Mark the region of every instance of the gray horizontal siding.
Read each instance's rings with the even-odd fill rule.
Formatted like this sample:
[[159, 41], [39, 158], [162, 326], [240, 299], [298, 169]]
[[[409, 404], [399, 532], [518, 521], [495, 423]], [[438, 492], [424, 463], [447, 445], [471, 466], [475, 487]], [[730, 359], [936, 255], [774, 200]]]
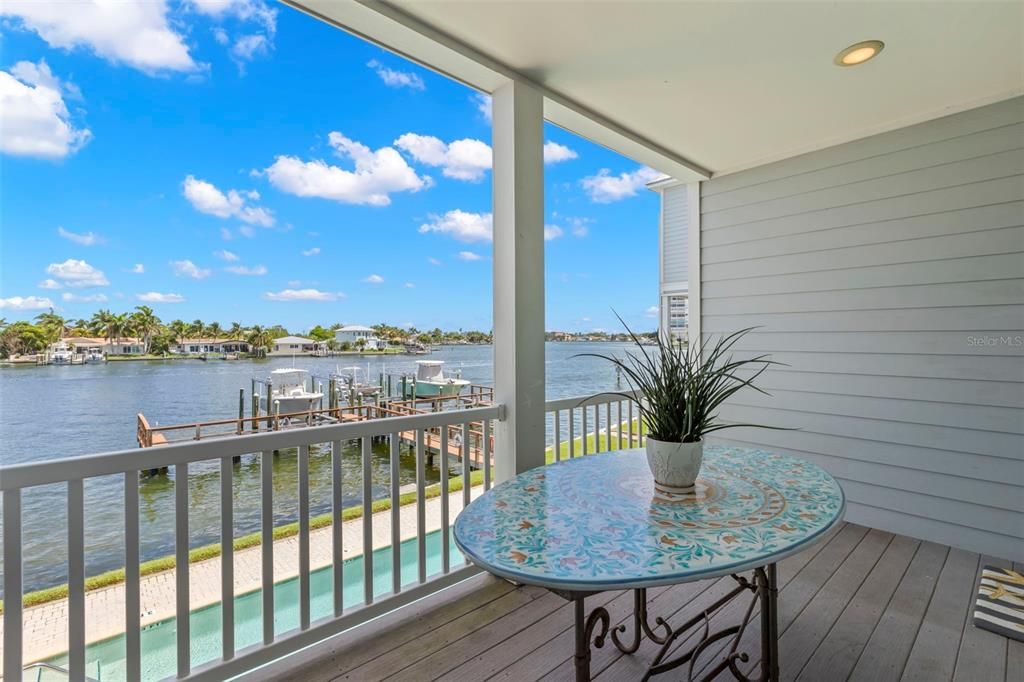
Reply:
[[662, 251], [663, 267], [662, 271], [663, 283], [679, 283], [688, 281], [689, 250], [688, 237], [688, 209], [687, 186], [680, 185], [666, 189], [662, 192], [663, 228], [663, 238]]
[[722, 440], [767, 447], [810, 459], [832, 471], [848, 493], [850, 521], [1007, 558], [1024, 560], [1024, 98], [1019, 98], [704, 182], [701, 191], [701, 323], [705, 337], [746, 327], [757, 327], [737, 347], [738, 356], [766, 353], [785, 365], [762, 374], [760, 385], [773, 395], [741, 391], [722, 409], [722, 419], [792, 427], [788, 432], [738, 428]]

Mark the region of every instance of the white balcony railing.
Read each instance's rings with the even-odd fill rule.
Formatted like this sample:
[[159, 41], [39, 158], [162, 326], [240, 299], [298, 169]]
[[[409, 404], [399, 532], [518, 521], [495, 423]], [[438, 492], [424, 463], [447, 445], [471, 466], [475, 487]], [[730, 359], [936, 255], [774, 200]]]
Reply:
[[[124, 479], [125, 565], [125, 675], [129, 681], [142, 678], [139, 472], [168, 468], [174, 473], [176, 675], [179, 679], [214, 680], [238, 674], [297, 650], [466, 578], [475, 570], [460, 561], [453, 565], [450, 543], [449, 475], [440, 475], [440, 572], [428, 574], [425, 463], [431, 441], [438, 452], [449, 452], [450, 443], [460, 454], [457, 469], [463, 478], [462, 507], [471, 501], [471, 462], [484, 470], [478, 482], [485, 490], [491, 486], [491, 468], [482, 465], [493, 453], [491, 423], [503, 413], [499, 405], [468, 409], [283, 430], [39, 462], [0, 468], [0, 489], [3, 493], [4, 614], [3, 679], [20, 680], [23, 668], [22, 491], [39, 486], [66, 483], [68, 570], [68, 671], [70, 680], [86, 679], [84, 480], [108, 475]], [[220, 461], [220, 532], [221, 656], [194, 666], [190, 645], [189, 486], [176, 483], [188, 480], [190, 464], [213, 460]], [[546, 402], [549, 461], [642, 445], [644, 436], [633, 401], [613, 394], [553, 400]], [[234, 458], [255, 452], [260, 464], [260, 561], [261, 641], [236, 651], [234, 604], [235, 587], [233, 482]], [[297, 450], [298, 552], [298, 628], [285, 633], [275, 631], [273, 452], [288, 449]], [[331, 449], [331, 509], [333, 612], [315, 621], [310, 616], [310, 446], [327, 443]], [[343, 604], [342, 455], [344, 444], [359, 440], [361, 456], [362, 554], [363, 596], [360, 606]], [[391, 575], [389, 592], [381, 597], [381, 575], [374, 576], [374, 539], [371, 443], [375, 437], [389, 438]], [[401, 515], [415, 507], [417, 580], [402, 584]], [[404, 511], [400, 505], [399, 464], [402, 439], [415, 442], [415, 502]]]

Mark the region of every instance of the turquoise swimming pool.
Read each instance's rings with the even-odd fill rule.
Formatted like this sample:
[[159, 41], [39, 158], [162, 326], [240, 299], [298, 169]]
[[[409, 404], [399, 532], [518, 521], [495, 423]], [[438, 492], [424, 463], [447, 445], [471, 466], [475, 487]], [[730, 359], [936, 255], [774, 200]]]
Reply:
[[[158, 680], [176, 675], [176, 619], [172, 618], [149, 626], [141, 632], [142, 680]], [[218, 659], [221, 652], [221, 608], [219, 603], [193, 611], [190, 616], [191, 638], [191, 658], [193, 667]], [[87, 675], [101, 682], [125, 679], [125, 638], [121, 635], [88, 646], [86, 651]], [[262, 641], [261, 589], [235, 598], [235, 641], [238, 650]], [[276, 633], [281, 634], [299, 627], [298, 578], [293, 578], [274, 585], [275, 610], [274, 619]], [[329, 566], [312, 572], [310, 577], [311, 619], [316, 620], [333, 614], [332, 570]], [[361, 556], [345, 561], [343, 573], [343, 602], [346, 608], [361, 604], [363, 599], [363, 564]], [[390, 594], [392, 578], [392, 547], [377, 549], [373, 554], [374, 596]], [[401, 542], [401, 576], [403, 585], [414, 584], [418, 580], [416, 539]], [[440, 573], [442, 566], [441, 532], [435, 531], [426, 535], [427, 575]], [[463, 556], [451, 542], [451, 565], [455, 566], [463, 562]], [[47, 661], [62, 667], [67, 665], [66, 655]]]

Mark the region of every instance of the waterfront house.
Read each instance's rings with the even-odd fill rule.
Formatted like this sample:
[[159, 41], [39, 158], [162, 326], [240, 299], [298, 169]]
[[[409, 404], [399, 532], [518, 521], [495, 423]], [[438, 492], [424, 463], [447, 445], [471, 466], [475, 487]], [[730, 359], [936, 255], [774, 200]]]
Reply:
[[387, 344], [385, 340], [379, 338], [374, 330], [369, 327], [357, 325], [348, 325], [335, 330], [335, 341], [341, 344], [346, 343], [350, 344], [352, 348], [362, 348], [368, 350], [382, 350], [386, 348]]
[[[606, 192], [638, 191], [657, 174], [664, 174], [659, 264], [662, 320], [684, 318], [689, 345], [752, 326], [738, 353], [770, 353], [778, 362], [761, 377], [770, 396], [743, 391], [725, 406], [723, 418], [792, 428], [784, 431], [738, 430], [714, 442], [788, 454], [821, 465], [841, 483], [847, 500], [845, 525], [779, 562], [778, 611], [751, 622], [736, 651], [719, 641], [665, 680], [741, 669], [756, 679], [762, 629], [778, 644], [779, 680], [904, 680], [1005, 682], [1024, 671], [1024, 643], [975, 626], [976, 589], [985, 566], [1024, 571], [1024, 142], [1023, 7], [1020, 2], [812, 3], [566, 3], [294, 0], [287, 6], [365, 38], [488, 95], [493, 119], [494, 404], [378, 420], [355, 420], [0, 468], [3, 495], [4, 679], [17, 680], [53, 630], [73, 679], [84, 679], [100, 649], [85, 646], [113, 635], [128, 680], [151, 670], [141, 633], [166, 644], [162, 675], [199, 682], [240, 676], [276, 680], [391, 679], [526, 680], [571, 678], [575, 643], [608, 628], [638, 640], [629, 656], [608, 642], [592, 651], [591, 672], [599, 680], [639, 680], [658, 652], [652, 628], [641, 636], [632, 612], [706, 624], [709, 632], [736, 625], [737, 610], [709, 608], [734, 584], [728, 576], [652, 590], [641, 597], [615, 592], [589, 598], [607, 609], [584, 633], [574, 629], [574, 609], [555, 594], [494, 578], [461, 561], [448, 542], [450, 520], [483, 489], [546, 463], [574, 431], [580, 449], [636, 445], [634, 402], [607, 395], [545, 400], [544, 121], [587, 137], [644, 165], [635, 173], [598, 175]], [[343, 512], [340, 476], [313, 489], [332, 500], [333, 527], [310, 522], [310, 448], [361, 439], [360, 486], [370, 492], [380, 456], [371, 441], [395, 433], [447, 432], [471, 421], [493, 436], [493, 474], [452, 494], [417, 477], [417, 502], [403, 507], [396, 477], [386, 494], [396, 510], [376, 510], [368, 494], [355, 514]], [[21, 529], [22, 491], [44, 486], [68, 512], [54, 515], [54, 533], [67, 533], [69, 590], [59, 605], [23, 607], [21, 573]], [[124, 479], [124, 502], [101, 521], [124, 527], [125, 583], [85, 593], [84, 557], [92, 524], [83, 523], [84, 481], [100, 475]], [[173, 468], [161, 483], [176, 486], [175, 572], [140, 576], [140, 470]], [[261, 545], [233, 552], [235, 456], [260, 472]], [[189, 495], [220, 507], [222, 556], [189, 564]], [[298, 488], [292, 535], [274, 543], [279, 489]], [[622, 493], [613, 487], [584, 499], [597, 519]], [[312, 339], [276, 339], [271, 354], [311, 353]], [[270, 464], [288, 449], [297, 463], [281, 481]], [[563, 494], [540, 503], [555, 518], [560, 505], [580, 503]], [[728, 552], [732, 536], [724, 532], [712, 553]], [[194, 475], [206, 486], [180, 485]]]
[[101, 337], [68, 336], [63, 340], [73, 347], [75, 354], [85, 355], [97, 350], [105, 355], [125, 356], [132, 355], [141, 355], [145, 353], [145, 345], [142, 340], [134, 337], [120, 337], [112, 340]]
[[185, 338], [171, 345], [170, 351], [175, 354], [179, 354], [234, 353], [250, 353], [250, 344], [243, 340], [220, 338]]
[[317, 342], [312, 339], [296, 336], [286, 336], [274, 339], [268, 350], [268, 355], [273, 356], [278, 355], [282, 356], [293, 355], [308, 355], [315, 354], [317, 350]]

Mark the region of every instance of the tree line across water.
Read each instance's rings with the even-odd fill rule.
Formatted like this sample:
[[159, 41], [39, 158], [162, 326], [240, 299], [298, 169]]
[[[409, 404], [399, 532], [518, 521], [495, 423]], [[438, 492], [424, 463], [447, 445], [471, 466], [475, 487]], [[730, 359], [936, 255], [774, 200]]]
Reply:
[[[169, 353], [172, 346], [186, 339], [219, 339], [243, 341], [249, 344], [257, 354], [262, 354], [277, 339], [291, 334], [288, 329], [280, 325], [267, 326], [255, 325], [245, 326], [237, 321], [226, 327], [215, 321], [207, 323], [199, 319], [189, 322], [178, 319], [165, 323], [147, 306], [138, 306], [132, 312], [114, 313], [109, 310], [100, 310], [87, 319], [65, 318], [51, 310], [37, 315], [33, 321], [9, 321], [0, 318], [0, 358], [39, 353], [62, 338], [73, 344], [75, 337], [102, 337], [112, 344], [135, 337], [143, 344], [145, 354], [162, 355]], [[396, 345], [411, 343], [434, 345], [448, 343], [491, 343], [491, 332], [472, 331], [419, 330], [413, 327], [403, 328], [381, 323], [371, 326], [379, 338]], [[336, 323], [329, 326], [317, 325], [301, 335], [325, 343], [330, 350], [350, 350], [336, 341], [334, 331], [345, 325]]]

